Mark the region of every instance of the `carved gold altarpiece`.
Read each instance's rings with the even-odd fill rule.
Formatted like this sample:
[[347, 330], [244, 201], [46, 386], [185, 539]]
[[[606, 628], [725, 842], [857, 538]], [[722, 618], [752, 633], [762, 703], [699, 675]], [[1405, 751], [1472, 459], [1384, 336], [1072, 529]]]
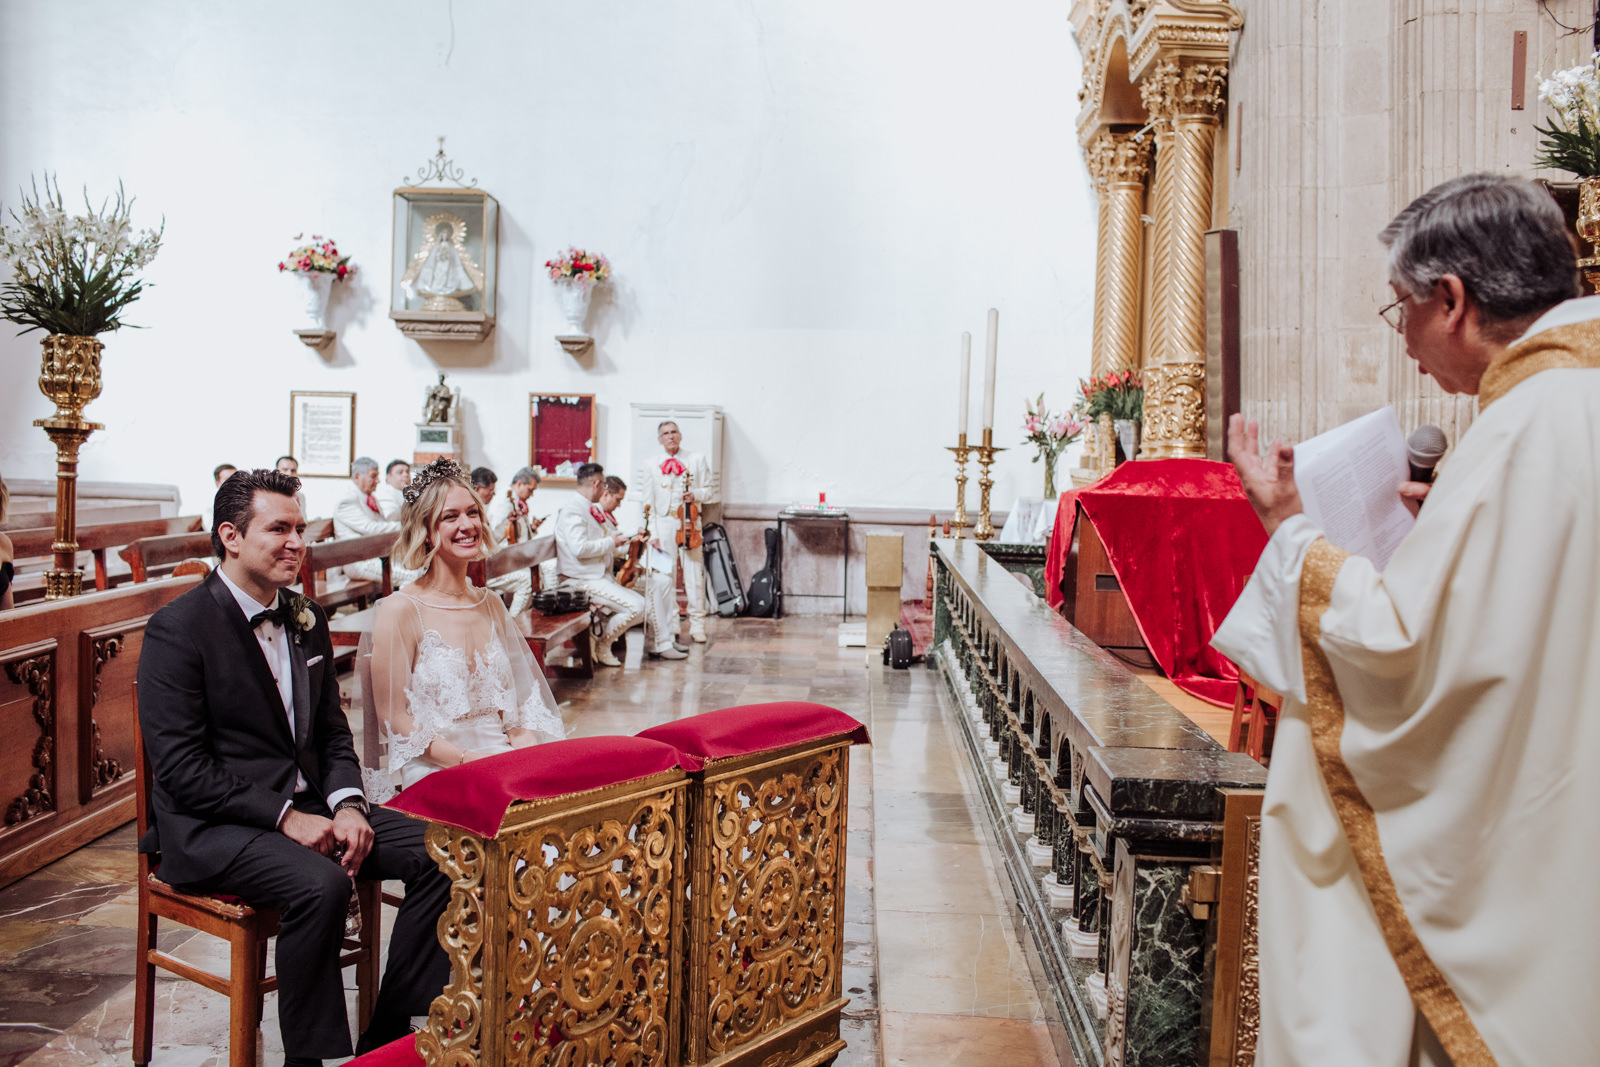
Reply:
[[1140, 368], [1146, 385], [1142, 458], [1205, 456], [1205, 235], [1216, 211], [1215, 146], [1225, 112], [1230, 38], [1244, 24], [1240, 12], [1230, 4], [1203, 0], [1078, 0], [1070, 15], [1085, 62], [1078, 132], [1100, 200], [1092, 374]]
[[[403, 793], [394, 806], [430, 819], [427, 849], [452, 881], [451, 900], [437, 928], [452, 964], [450, 983], [434, 1003], [415, 1050], [429, 1067], [487, 1067], [616, 1063], [642, 1067], [819, 1067], [846, 1047], [840, 1035], [849, 746], [866, 735], [858, 723], [831, 709], [793, 704], [730, 709], [667, 724], [634, 738], [590, 738], [549, 744], [437, 773]], [[665, 769], [537, 800], [509, 802], [492, 834], [451, 824], [452, 811], [484, 795], [472, 776], [510, 770], [532, 783], [586, 764], [602, 776], [611, 756], [636, 766], [639, 745], [667, 750], [682, 745]], [[770, 744], [750, 744], [771, 721], [782, 735]], [[733, 725], [733, 741], [717, 736], [716, 724]], [[795, 715], [808, 725], [782, 732]]]

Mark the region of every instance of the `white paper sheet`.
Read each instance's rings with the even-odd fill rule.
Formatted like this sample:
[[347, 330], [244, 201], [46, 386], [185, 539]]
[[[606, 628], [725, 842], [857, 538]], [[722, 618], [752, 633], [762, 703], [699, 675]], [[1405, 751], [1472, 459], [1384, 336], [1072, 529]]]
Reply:
[[1295, 448], [1295, 477], [1307, 515], [1318, 525], [1331, 543], [1350, 552], [1367, 558], [1381, 571], [1415, 521], [1398, 494], [1398, 485], [1410, 478], [1404, 439], [1393, 407], [1386, 407], [1306, 441]]
[[649, 572], [666, 575], [673, 575], [675, 568], [674, 554], [652, 546], [646, 546], [646, 565]]

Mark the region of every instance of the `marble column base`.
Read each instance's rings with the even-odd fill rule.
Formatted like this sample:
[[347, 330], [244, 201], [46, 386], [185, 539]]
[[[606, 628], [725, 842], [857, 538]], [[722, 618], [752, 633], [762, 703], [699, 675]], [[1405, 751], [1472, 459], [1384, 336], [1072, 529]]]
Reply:
[[[1040, 841], [1036, 835], [1029, 838], [1026, 844], [1026, 850], [1032, 867], [1040, 869], [1049, 869], [1053, 863], [1054, 850], [1053, 846]], [[1035, 818], [1029, 815], [1030, 823]]]
[[1048, 903], [1051, 908], [1067, 910], [1072, 908], [1075, 900], [1075, 887], [1069, 884], [1064, 886], [1060, 883], [1056, 874], [1053, 873], [1040, 881]]
[[1004, 780], [1004, 775], [997, 774], [997, 779], [1001, 781], [1002, 800], [1005, 805], [1013, 808], [1020, 804], [1022, 788], [1020, 784], [1013, 784]]
[[1099, 936], [1097, 931], [1084, 931], [1079, 928], [1076, 920], [1070, 918], [1063, 921], [1062, 927], [1069, 954], [1074, 959], [1093, 959], [1099, 956]]
[[1108, 1017], [1108, 1000], [1105, 974], [1097, 971], [1089, 976], [1084, 983], [1097, 1018], [1104, 1020]]
[[994, 759], [990, 761], [990, 767], [991, 775], [999, 782], [1005, 783], [1009, 776], [1010, 770], [1008, 762], [1002, 759]]
[[985, 755], [992, 760], [997, 758], [999, 754], [999, 740], [984, 740], [984, 747]]
[[[1027, 812], [1020, 807], [1015, 807], [1012, 811], [1012, 820], [1014, 827], [1019, 834], [1031, 840], [1036, 830], [1036, 816]], [[1019, 794], [1020, 801], [1020, 787], [1017, 787]]]

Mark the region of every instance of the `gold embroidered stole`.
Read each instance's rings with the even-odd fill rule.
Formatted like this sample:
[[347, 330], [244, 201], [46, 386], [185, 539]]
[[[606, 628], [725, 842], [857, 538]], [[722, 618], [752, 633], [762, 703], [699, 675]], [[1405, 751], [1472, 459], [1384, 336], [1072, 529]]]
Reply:
[[1436, 1034], [1455, 1067], [1494, 1067], [1496, 1061], [1459, 999], [1421, 943], [1407, 915], [1385, 859], [1374, 812], [1340, 753], [1345, 711], [1328, 659], [1320, 646], [1321, 619], [1330, 604], [1333, 585], [1349, 554], [1319, 538], [1308, 551], [1301, 573], [1299, 617], [1308, 717], [1316, 758], [1387, 943], [1415, 1005]]
[[1480, 412], [1526, 379], [1542, 371], [1554, 369], [1587, 369], [1600, 367], [1600, 318], [1542, 331], [1506, 349], [1493, 360], [1481, 378], [1478, 397]]

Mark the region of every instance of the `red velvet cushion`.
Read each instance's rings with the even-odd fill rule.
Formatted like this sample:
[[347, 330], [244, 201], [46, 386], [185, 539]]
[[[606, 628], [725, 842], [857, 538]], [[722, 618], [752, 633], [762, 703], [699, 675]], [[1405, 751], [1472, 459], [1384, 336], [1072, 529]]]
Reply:
[[516, 750], [432, 773], [394, 798], [385, 806], [425, 819], [457, 827], [488, 838], [497, 835], [508, 807], [519, 800], [535, 800], [582, 793], [680, 767], [697, 771], [701, 763], [663, 742], [623, 736], [604, 736], [570, 739]]
[[642, 731], [636, 736], [670, 744], [685, 754], [709, 761], [780, 749], [801, 743], [825, 738], [848, 735], [852, 744], [870, 743], [866, 727], [856, 719], [836, 709], [810, 702], [774, 702], [717, 710], [662, 724]]
[[425, 1061], [415, 1047], [417, 1035], [413, 1033], [361, 1056], [346, 1062], [346, 1067], [422, 1067]]

